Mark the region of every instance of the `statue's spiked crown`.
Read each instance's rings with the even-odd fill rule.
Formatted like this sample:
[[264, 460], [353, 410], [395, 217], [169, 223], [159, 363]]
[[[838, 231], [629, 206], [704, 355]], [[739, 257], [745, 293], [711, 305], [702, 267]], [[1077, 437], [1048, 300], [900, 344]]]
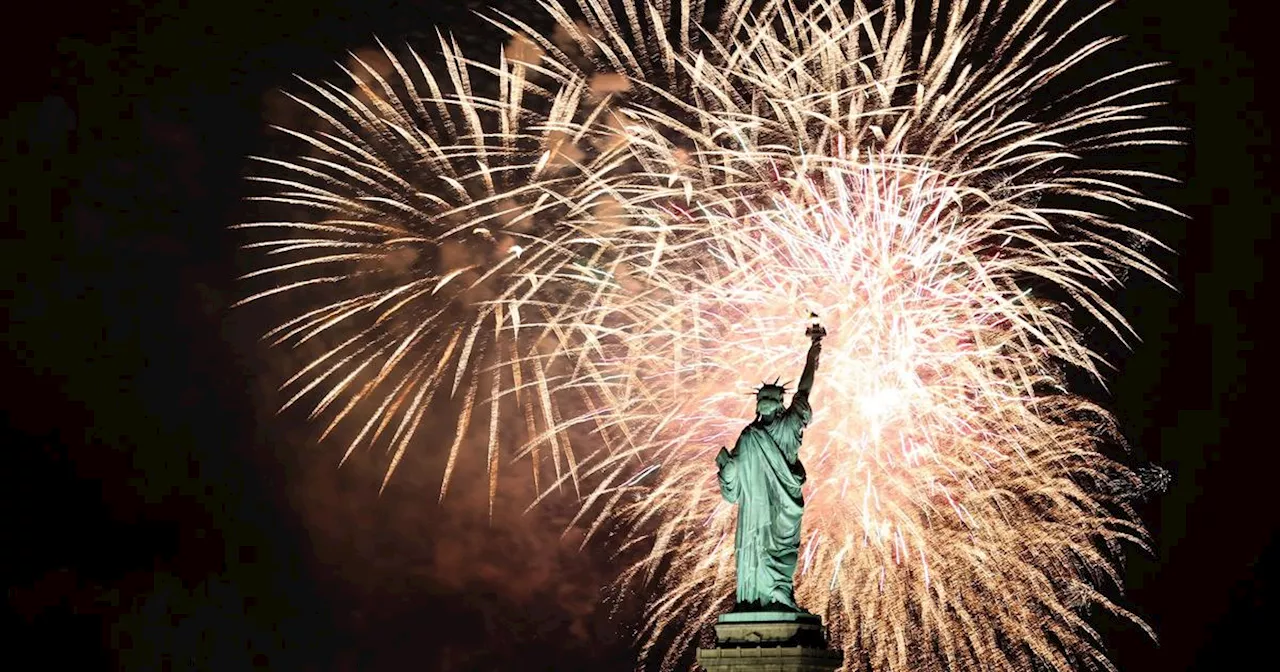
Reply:
[[754, 393], [758, 400], [771, 399], [781, 402], [786, 389], [786, 383], [779, 384], [777, 377], [773, 383], [764, 382]]

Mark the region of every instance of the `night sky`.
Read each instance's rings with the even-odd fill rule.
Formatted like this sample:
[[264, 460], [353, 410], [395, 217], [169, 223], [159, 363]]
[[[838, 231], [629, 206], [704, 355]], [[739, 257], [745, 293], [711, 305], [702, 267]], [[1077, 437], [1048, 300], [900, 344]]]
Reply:
[[[560, 539], [567, 506], [520, 515], [528, 492], [511, 491], [488, 521], [481, 487], [456, 487], [437, 505], [440, 467], [426, 454], [406, 465], [380, 497], [381, 463], [360, 457], [338, 470], [339, 447], [315, 444], [313, 428], [274, 413], [280, 364], [255, 342], [263, 324], [226, 309], [239, 295], [237, 237], [225, 228], [243, 214], [245, 157], [269, 148], [263, 113], [294, 74], [338, 78], [335, 62], [380, 37], [425, 45], [437, 24], [455, 31], [471, 55], [493, 54], [501, 40], [468, 13], [482, 3], [453, 1], [268, 3], [160, 1], [84, 9], [54, 2], [27, 5], [34, 18], [11, 23], [6, 57], [13, 94], [0, 139], [5, 157], [6, 415], [6, 494], [7, 660], [30, 655], [42, 668], [156, 670], [631, 670], [634, 604], [602, 605], [600, 587], [614, 572], [606, 551]], [[1161, 642], [1153, 644], [1135, 627], [1098, 619], [1121, 672], [1227, 669], [1272, 657], [1280, 557], [1274, 351], [1265, 328], [1277, 306], [1276, 273], [1266, 274], [1280, 182], [1272, 155], [1276, 33], [1262, 3], [1129, 0], [1099, 21], [1110, 33], [1130, 35], [1126, 57], [1171, 62], [1168, 120], [1193, 127], [1189, 146], [1157, 165], [1185, 182], [1154, 193], [1189, 215], [1188, 221], [1143, 219], [1175, 252], [1158, 256], [1177, 289], [1137, 281], [1115, 299], [1143, 339], [1130, 353], [1113, 348], [1117, 368], [1105, 398], [1133, 443], [1134, 463], [1155, 462], [1173, 473], [1171, 488], [1145, 508], [1156, 552], [1129, 554], [1126, 605], [1153, 624]], [[493, 3], [534, 18], [536, 9], [509, 1]]]

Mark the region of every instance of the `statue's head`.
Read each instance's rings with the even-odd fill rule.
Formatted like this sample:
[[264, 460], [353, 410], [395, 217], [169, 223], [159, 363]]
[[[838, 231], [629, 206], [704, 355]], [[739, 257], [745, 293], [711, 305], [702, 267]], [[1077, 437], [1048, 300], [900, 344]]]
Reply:
[[756, 394], [757, 401], [756, 408], [757, 415], [765, 419], [771, 419], [782, 411], [783, 405], [783, 395], [785, 391], [785, 385], [779, 385], [775, 379], [774, 383], [766, 383], [757, 389]]

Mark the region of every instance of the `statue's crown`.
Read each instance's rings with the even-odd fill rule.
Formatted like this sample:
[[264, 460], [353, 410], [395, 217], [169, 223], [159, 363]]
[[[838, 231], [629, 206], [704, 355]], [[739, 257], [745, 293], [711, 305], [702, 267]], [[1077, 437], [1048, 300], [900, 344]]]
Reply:
[[777, 379], [772, 383], [764, 382], [755, 392], [756, 399], [773, 399], [781, 401], [786, 390], [786, 383], [779, 384]]

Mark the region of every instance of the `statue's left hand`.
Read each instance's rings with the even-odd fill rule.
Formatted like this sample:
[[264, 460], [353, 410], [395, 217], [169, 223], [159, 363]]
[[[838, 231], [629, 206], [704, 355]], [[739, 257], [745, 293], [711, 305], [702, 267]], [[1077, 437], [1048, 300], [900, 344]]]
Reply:
[[722, 469], [732, 458], [732, 456], [725, 447], [722, 447], [717, 455], [716, 459], [717, 467]]

